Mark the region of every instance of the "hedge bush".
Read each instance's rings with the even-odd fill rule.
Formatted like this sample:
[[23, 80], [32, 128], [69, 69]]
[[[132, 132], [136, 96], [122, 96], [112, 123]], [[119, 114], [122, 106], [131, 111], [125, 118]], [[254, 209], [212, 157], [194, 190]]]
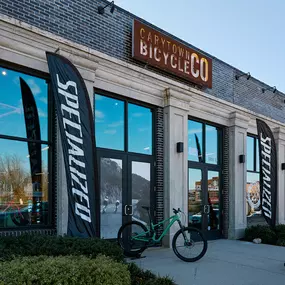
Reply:
[[35, 284], [39, 285], [56, 284], [65, 284], [78, 285], [82, 284], [87, 285], [131, 285], [130, 274], [126, 265], [113, 261], [111, 258], [100, 255], [98, 255], [96, 259], [92, 259], [85, 256], [66, 256], [52, 257], [48, 256], [30, 257], [21, 257], [10, 261], [0, 262], [1, 269], [0, 274], [0, 284], [18, 285], [21, 284], [31, 285]]
[[116, 243], [96, 238], [85, 238], [53, 236], [33, 235], [22, 235], [17, 237], [0, 237], [0, 260], [10, 260], [18, 256], [35, 256], [44, 255], [49, 256], [82, 255], [94, 258], [100, 254], [108, 256], [117, 261], [123, 261], [124, 258], [122, 250]]
[[246, 229], [245, 232], [245, 240], [249, 241], [253, 241], [256, 238], [260, 238], [262, 241], [262, 243], [275, 245], [277, 241], [277, 237], [276, 232], [272, 230], [269, 226], [262, 225], [258, 225], [256, 226], [252, 226]]
[[176, 285], [173, 280], [168, 277], [158, 277], [150, 271], [148, 270], [144, 270], [140, 268], [134, 263], [129, 263], [128, 266], [128, 270], [130, 271], [131, 277], [131, 285]]

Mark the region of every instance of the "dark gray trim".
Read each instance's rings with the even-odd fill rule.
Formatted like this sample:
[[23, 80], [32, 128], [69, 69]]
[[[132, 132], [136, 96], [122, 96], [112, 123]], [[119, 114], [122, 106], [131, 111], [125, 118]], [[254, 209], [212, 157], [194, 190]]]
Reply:
[[223, 176], [222, 174], [223, 180], [222, 198], [223, 208], [222, 222], [223, 226], [223, 234], [224, 238], [228, 238], [229, 218], [229, 129], [230, 128], [226, 127], [223, 130]]
[[[156, 199], [156, 210], [155, 223], [161, 222], [164, 218], [164, 112], [163, 108], [158, 107], [155, 112], [156, 122], [155, 128], [156, 140], [155, 144], [156, 146], [156, 167], [155, 165], [156, 170], [155, 189], [156, 189], [155, 193]], [[157, 234], [161, 234], [163, 230], [162, 227], [157, 230]]]

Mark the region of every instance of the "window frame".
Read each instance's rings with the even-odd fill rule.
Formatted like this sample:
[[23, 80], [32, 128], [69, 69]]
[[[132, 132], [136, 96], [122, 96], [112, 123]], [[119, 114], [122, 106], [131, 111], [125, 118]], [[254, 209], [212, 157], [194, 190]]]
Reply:
[[[138, 101], [134, 99], [126, 97], [121, 96], [117, 94], [100, 89], [94, 87], [93, 93], [93, 97], [94, 109], [93, 118], [95, 118], [95, 112], [96, 108], [95, 103], [95, 98], [96, 94], [121, 101], [124, 102], [124, 146], [123, 150], [111, 149], [110, 148], [98, 147], [96, 144], [96, 149], [100, 151], [101, 150], [108, 151], [114, 153], [125, 153], [133, 155], [139, 157], [150, 156], [156, 156], [156, 130], [155, 126], [156, 118], [155, 106], [144, 102]], [[152, 125], [151, 123], [152, 131], [152, 146], [151, 148], [153, 153], [149, 154], [133, 152], [129, 151], [128, 123], [128, 114], [129, 116], [128, 107], [128, 103], [147, 108], [152, 112]], [[96, 126], [95, 119], [94, 121], [94, 127]]]
[[[47, 229], [55, 229], [56, 225], [56, 221], [55, 212], [54, 206], [56, 205], [55, 199], [56, 195], [56, 183], [55, 179], [56, 169], [56, 155], [55, 151], [56, 129], [56, 118], [54, 102], [51, 86], [50, 77], [49, 73], [44, 72], [30, 68], [29, 67], [10, 62], [0, 59], [0, 67], [42, 79], [46, 81], [47, 86], [48, 118], [47, 117], [48, 127], [47, 140], [34, 140], [21, 137], [6, 135], [2, 135], [0, 131], [0, 139], [10, 140], [14, 141], [25, 142], [35, 142], [42, 145], [46, 145], [49, 147], [47, 156], [48, 158], [48, 163], [47, 167], [48, 171], [48, 225], [39, 224], [41, 225], [35, 225], [12, 227], [0, 227], [0, 232], [9, 231], [23, 231]], [[55, 189], [55, 192], [52, 191]]]
[[[188, 148], [187, 151], [187, 157], [188, 164], [191, 163], [193, 167], [194, 164], [201, 165], [207, 165], [214, 168], [221, 169], [223, 162], [222, 141], [223, 143], [223, 128], [219, 125], [208, 121], [193, 117], [189, 116], [188, 115], [187, 126], [187, 134], [188, 132], [188, 127], [189, 121], [192, 121], [197, 122], [202, 124], [202, 141], [203, 139], [202, 146], [202, 162], [190, 160], [188, 158], [189, 157]], [[211, 126], [217, 128], [217, 163], [215, 164], [206, 162], [206, 125]]]
[[[157, 182], [156, 178], [157, 170], [156, 164], [157, 156], [157, 130], [156, 126], [157, 118], [156, 106], [143, 102], [111, 92], [97, 88], [93, 88], [93, 110], [94, 128], [96, 127], [95, 120], [95, 112], [96, 108], [95, 103], [95, 95], [97, 94], [118, 100], [124, 101], [124, 139], [125, 141], [124, 150], [119, 150], [100, 147], [96, 145], [97, 155], [97, 162], [100, 166], [100, 158], [105, 156], [106, 157], [116, 157], [119, 159], [125, 160], [125, 173], [123, 173], [123, 180], [125, 180], [122, 184], [126, 186], [126, 189], [123, 189], [123, 197], [130, 195], [131, 183], [130, 176], [127, 180], [127, 176], [130, 175], [129, 170], [130, 166], [128, 162], [134, 160], [138, 162], [150, 162], [151, 166], [150, 197], [150, 201], [151, 205], [155, 205], [155, 207], [151, 207], [151, 213], [157, 220], [156, 212], [153, 212], [157, 205], [156, 194], [156, 190], [155, 192]], [[151, 109], [152, 113], [152, 154], [146, 154], [130, 152], [128, 150], [128, 103], [133, 104]], [[98, 218], [98, 226], [100, 230], [100, 237], [101, 235], [101, 220], [102, 219]], [[97, 204], [96, 202], [97, 209], [100, 209], [100, 199], [97, 199]], [[100, 179], [100, 175], [101, 167], [99, 167], [99, 181]], [[124, 217], [123, 221], [127, 221]], [[100, 194], [97, 195], [100, 197]], [[101, 194], [101, 187], [100, 192]]]
[[[257, 162], [257, 149], [258, 137], [257, 135], [249, 134], [248, 132], [247, 137], [247, 138], [250, 137], [254, 139], [253, 148], [253, 170], [250, 170], [246, 169], [246, 172], [255, 173], [260, 173], [260, 171], [257, 171], [257, 166], [259, 166]], [[246, 161], [248, 157], [248, 153], [246, 153]], [[247, 167], [247, 164], [246, 165]]]

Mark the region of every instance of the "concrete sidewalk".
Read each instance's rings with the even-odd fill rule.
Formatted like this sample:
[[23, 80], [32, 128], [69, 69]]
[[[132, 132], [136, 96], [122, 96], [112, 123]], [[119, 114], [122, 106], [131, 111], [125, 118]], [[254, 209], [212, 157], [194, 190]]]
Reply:
[[173, 278], [178, 285], [268, 285], [285, 285], [285, 269], [284, 265], [285, 259], [285, 247], [281, 247], [259, 244], [259, 245], [251, 243], [232, 240], [217, 240], [208, 242], [208, 251], [202, 259], [194, 263], [186, 263], [177, 258], [172, 250], [163, 248], [146, 250], [143, 254], [146, 258], [131, 260], [142, 268], [150, 270], [163, 276], [168, 275]]

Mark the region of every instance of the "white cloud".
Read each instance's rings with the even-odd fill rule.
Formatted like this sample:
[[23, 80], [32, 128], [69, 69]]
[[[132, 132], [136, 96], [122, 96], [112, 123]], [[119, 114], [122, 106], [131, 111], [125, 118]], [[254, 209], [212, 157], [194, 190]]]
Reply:
[[188, 134], [195, 134], [202, 133], [202, 128], [200, 129], [190, 129], [188, 132]]
[[38, 109], [38, 116], [41, 117], [48, 117], [46, 112], [45, 112], [39, 108]]
[[108, 129], [104, 131], [104, 134], [108, 134], [112, 135], [116, 133], [117, 131], [113, 129]]
[[0, 103], [0, 108], [8, 111], [6, 112], [2, 112], [4, 113], [0, 114], [0, 118], [11, 115], [12, 114], [20, 114], [21, 112], [21, 108], [10, 105], [4, 103]]
[[149, 128], [147, 127], [143, 128], [139, 128], [138, 131], [140, 132], [144, 132], [149, 130]]
[[47, 98], [48, 97], [40, 97], [39, 100], [46, 104], [48, 103]]
[[114, 122], [108, 125], [109, 128], [116, 128], [123, 125], [124, 123], [124, 121], [123, 120], [119, 120], [121, 121]]
[[[200, 128], [198, 129], [192, 129], [188, 130], [188, 134], [195, 134], [202, 133], [202, 127], [200, 130]], [[206, 131], [207, 132], [217, 131], [216, 130], [216, 128], [211, 126], [207, 126]]]
[[35, 96], [41, 93], [42, 92], [40, 87], [37, 84], [34, 79], [28, 79], [27, 82], [34, 96]]
[[95, 111], [95, 120], [97, 118], [101, 119], [104, 118], [104, 113], [102, 111], [96, 110]]
[[130, 116], [135, 117], [142, 117], [143, 115], [143, 113], [134, 113]]

